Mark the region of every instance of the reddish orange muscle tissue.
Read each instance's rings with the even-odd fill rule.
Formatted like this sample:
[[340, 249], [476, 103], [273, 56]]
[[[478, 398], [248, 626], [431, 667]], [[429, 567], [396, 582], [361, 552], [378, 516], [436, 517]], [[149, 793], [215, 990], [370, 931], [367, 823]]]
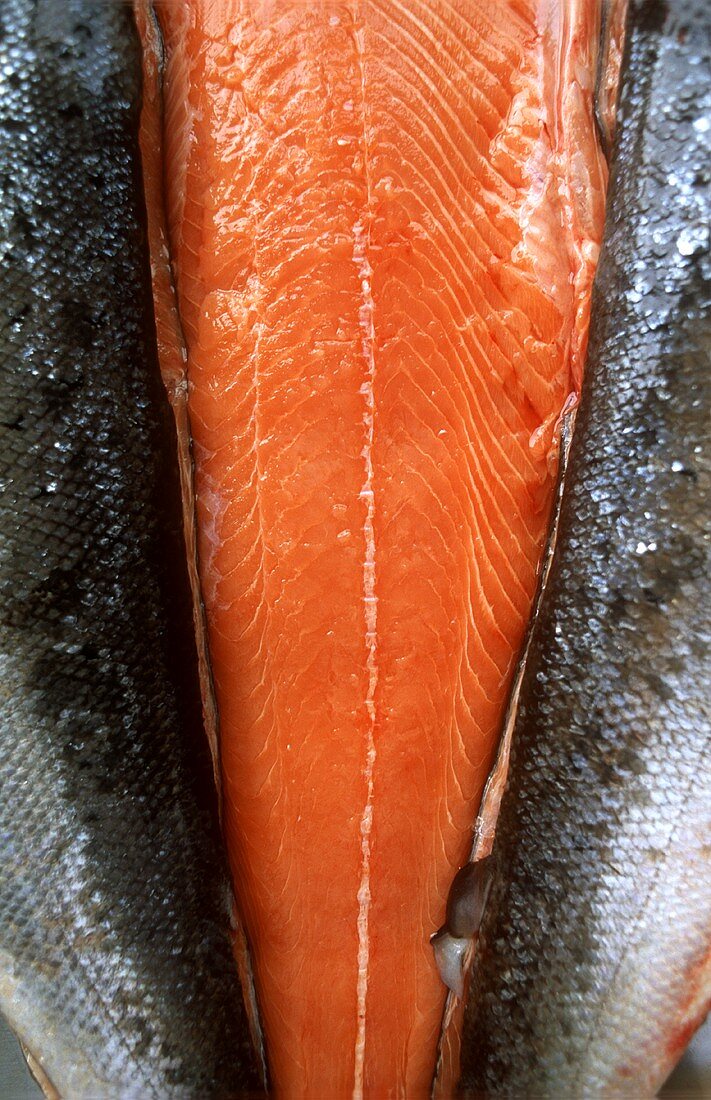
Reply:
[[[163, 368], [186, 412], [193, 443], [198, 568], [219, 724], [219, 764], [225, 836], [251, 961], [273, 1088], [283, 1097], [426, 1097], [431, 1084], [446, 995], [428, 939], [443, 922], [448, 883], [469, 852], [472, 826], [498, 742], [510, 684], [532, 605], [555, 481], [558, 418], [579, 387], [592, 281], [602, 227], [605, 175], [591, 114], [599, 6], [589, 0], [362, 0], [160, 0], [154, 5], [165, 51], [160, 96], [147, 97], [144, 157]], [[173, 280], [178, 312], [166, 304]]]

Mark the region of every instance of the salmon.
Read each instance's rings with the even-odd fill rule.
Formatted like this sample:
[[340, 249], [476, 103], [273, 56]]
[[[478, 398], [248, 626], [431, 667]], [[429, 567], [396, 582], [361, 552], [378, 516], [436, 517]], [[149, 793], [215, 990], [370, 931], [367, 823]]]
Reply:
[[305, 4], [296, 0], [157, 0], [160, 44], [144, 41], [160, 60], [161, 95], [146, 97], [145, 111], [161, 113], [143, 131], [161, 136], [144, 153], [144, 163], [163, 362], [192, 436], [199, 579], [220, 734], [213, 740], [222, 791], [223, 827], [251, 964], [271, 1083], [277, 1096], [424, 1097], [431, 1086], [446, 994], [428, 940], [443, 922], [449, 884], [471, 848], [471, 830], [499, 738], [511, 682], [532, 606], [555, 485], [560, 413], [576, 399], [582, 374], [591, 286], [602, 231], [606, 169], [595, 129], [593, 98], [600, 18], [597, 2], [538, 0], [372, 0]]

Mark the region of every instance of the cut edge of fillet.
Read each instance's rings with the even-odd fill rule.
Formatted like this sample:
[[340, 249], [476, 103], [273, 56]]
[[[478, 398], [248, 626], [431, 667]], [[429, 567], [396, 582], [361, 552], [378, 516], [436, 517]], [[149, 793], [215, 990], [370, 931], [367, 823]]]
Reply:
[[[576, 187], [575, 175], [565, 151], [576, 143], [570, 139], [576, 122], [583, 116], [594, 154], [586, 168], [598, 178], [600, 202], [604, 203], [607, 184], [607, 159], [598, 119], [597, 96], [605, 89], [604, 111], [607, 134], [614, 134], [615, 110], [627, 0], [574, 0], [562, 7], [553, 0], [541, 0], [539, 23], [543, 37], [542, 64], [556, 74], [549, 102], [554, 131], [552, 137], [556, 158], [563, 155], [555, 169], [559, 177], [558, 191], [569, 248], [574, 292], [575, 321], [569, 351], [570, 377], [574, 386], [554, 427], [550, 461], [558, 463], [556, 486], [549, 532], [541, 562], [538, 587], [511, 688], [498, 749], [474, 824], [470, 863], [482, 860], [491, 854], [500, 806], [506, 784], [512, 737], [533, 629], [537, 620], [555, 552], [561, 508], [585, 360], [592, 288], [599, 252], [604, 216], [586, 203], [586, 188]], [[463, 997], [448, 992], [443, 1015], [431, 1092], [432, 1100], [444, 1100], [451, 1095], [459, 1075], [461, 1031], [468, 992], [468, 976], [476, 945], [472, 942], [463, 959]], [[590, 86], [580, 89], [575, 55], [581, 44], [586, 54], [585, 73]], [[571, 87], [584, 94], [571, 103]]]
[[[164, 54], [162, 35], [152, 0], [133, 0], [134, 16], [142, 53], [143, 77], [139, 143], [142, 163], [158, 354], [163, 382], [175, 418], [183, 512], [184, 535], [192, 600], [204, 725], [210, 749], [220, 821], [222, 817], [222, 789], [218, 714], [207, 641], [207, 628], [198, 570], [196, 499], [188, 406], [187, 351], [180, 316], [169, 245], [164, 192], [163, 94], [162, 81]], [[233, 885], [230, 902], [233, 948], [253, 1044], [257, 1053], [265, 1089], [268, 1085], [266, 1054], [249, 946]]]

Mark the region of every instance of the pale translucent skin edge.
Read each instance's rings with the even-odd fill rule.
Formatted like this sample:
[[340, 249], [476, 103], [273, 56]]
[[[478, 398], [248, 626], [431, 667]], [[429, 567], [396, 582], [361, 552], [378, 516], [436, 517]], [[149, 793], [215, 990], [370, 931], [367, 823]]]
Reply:
[[20, 1045], [29, 1070], [32, 1076], [48, 1100], [61, 1100], [60, 1094], [54, 1087], [42, 1068], [25, 1044], [20, 1041]]
[[[54, 1073], [61, 1079], [67, 1100], [89, 1096], [101, 1097], [107, 1095], [103, 1085], [94, 1073], [90, 1060], [74, 1043], [62, 1021], [53, 1020], [52, 1013], [43, 1002], [32, 982], [32, 974], [19, 974], [15, 960], [0, 950], [0, 1012], [19, 1043], [31, 1074], [48, 1100], [61, 1100], [63, 1095], [50, 1079], [44, 1067], [44, 1062], [49, 1061], [54, 1067]], [[38, 1045], [41, 1041], [45, 1055], [40, 1055]]]

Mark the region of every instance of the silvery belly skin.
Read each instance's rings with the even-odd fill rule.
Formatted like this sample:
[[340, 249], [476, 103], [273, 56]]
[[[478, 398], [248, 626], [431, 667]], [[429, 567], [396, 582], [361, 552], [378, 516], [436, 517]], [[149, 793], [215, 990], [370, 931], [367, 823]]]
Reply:
[[110, 0], [1, 0], [0, 10], [0, 809], [0, 1008], [49, 1081], [65, 1097], [232, 1097], [258, 1087], [230, 942], [231, 892], [221, 851], [210, 765], [202, 721], [173, 421], [157, 367], [138, 146], [141, 59], [129, 4]]
[[462, 1091], [468, 1096], [550, 1097], [649, 1096], [660, 1086], [709, 1006], [711, 921], [711, 663], [711, 532], [709, 254], [709, 176], [711, 7], [700, 0], [632, 0], [604, 244], [595, 287], [586, 378], [566, 479], [555, 558], [535, 630], [513, 739], [510, 770], [494, 848], [494, 877], [473, 966], [463, 1042]]

